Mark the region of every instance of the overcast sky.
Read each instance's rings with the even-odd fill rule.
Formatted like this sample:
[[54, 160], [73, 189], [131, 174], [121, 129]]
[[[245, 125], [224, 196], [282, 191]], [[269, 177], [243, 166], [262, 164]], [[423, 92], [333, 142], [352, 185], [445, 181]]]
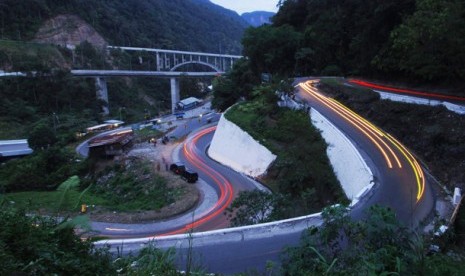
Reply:
[[214, 3], [235, 11], [239, 14], [246, 12], [259, 11], [266, 11], [277, 12], [277, 8], [276, 5], [279, 0], [209, 0]]

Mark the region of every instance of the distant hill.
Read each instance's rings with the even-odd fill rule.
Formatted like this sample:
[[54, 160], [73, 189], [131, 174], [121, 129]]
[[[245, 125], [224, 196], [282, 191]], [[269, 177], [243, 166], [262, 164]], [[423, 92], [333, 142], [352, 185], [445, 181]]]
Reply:
[[256, 27], [260, 26], [264, 24], [269, 24], [271, 23], [270, 18], [276, 14], [272, 12], [262, 11], [253, 11], [255, 12], [243, 13], [241, 16], [248, 24], [254, 27]]
[[[3, 0], [0, 10], [4, 22], [9, 22], [3, 25], [1, 34], [3, 39], [30, 41], [36, 38], [40, 28], [40, 37], [47, 36], [47, 31], [53, 34], [54, 39], [61, 37], [59, 31], [52, 28], [48, 30], [41, 27], [47, 22], [69, 22], [60, 19], [62, 15], [75, 16], [79, 18], [70, 22], [77, 22], [81, 20], [89, 24], [109, 45], [144, 47], [216, 52], [238, 54], [242, 51], [240, 41], [247, 23], [236, 13], [204, 0], [75, 0], [60, 1], [14, 0]], [[76, 37], [75, 33], [68, 33], [67, 38]], [[69, 26], [78, 31], [80, 26]]]

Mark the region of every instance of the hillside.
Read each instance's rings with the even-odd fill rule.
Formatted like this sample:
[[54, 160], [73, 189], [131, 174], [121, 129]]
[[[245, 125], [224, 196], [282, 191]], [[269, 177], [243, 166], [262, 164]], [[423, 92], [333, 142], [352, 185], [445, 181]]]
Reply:
[[342, 76], [361, 76], [392, 81], [404, 81], [414, 85], [427, 83], [436, 85], [455, 86], [458, 90], [463, 89], [463, 81], [465, 77], [465, 21], [463, 15], [465, 11], [465, 2], [454, 0], [406, 0], [384, 1], [320, 1], [289, 0], [281, 2], [280, 10], [272, 19], [273, 24], [246, 31], [243, 39], [244, 53], [251, 61], [257, 74], [264, 72], [293, 76], [323, 75]]
[[[56, 124], [57, 135], [66, 135], [68, 141], [75, 132], [97, 123], [103, 119], [99, 114], [101, 103], [95, 101], [94, 79], [74, 79], [66, 73], [69, 69], [92, 68], [150, 70], [155, 61], [153, 55], [145, 53], [125, 53], [114, 50], [109, 54], [101, 49], [106, 45], [134, 46], [228, 53], [241, 53], [240, 38], [247, 25], [236, 12], [225, 9], [206, 0], [161, 0], [93, 1], [89, 0], [49, 1], [30, 0], [18, 1], [4, 0], [0, 6], [2, 21], [9, 24], [2, 24], [0, 46], [0, 70], [31, 72], [42, 78], [0, 79], [0, 124], [2, 128], [1, 139], [26, 138], [29, 131], [40, 122], [52, 125], [52, 112], [61, 119]], [[142, 120], [147, 112], [154, 116], [166, 111], [170, 105], [168, 81], [151, 78], [113, 78], [108, 80], [110, 117], [122, 119], [128, 123]], [[182, 79], [181, 96], [199, 96], [196, 80]]]
[[243, 13], [241, 16], [248, 24], [254, 27], [256, 27], [260, 26], [264, 24], [270, 24], [271, 22], [270, 18], [276, 14], [272, 12], [262, 11], [253, 11], [255, 12]]
[[247, 25], [238, 14], [204, 0], [129, 0], [125, 1], [111, 0], [107, 1], [97, 0], [44, 1], [32, 0], [17, 1], [9, 0], [4, 0], [0, 6], [3, 22], [9, 22], [2, 25], [2, 39], [30, 41], [34, 39], [42, 26], [48, 20], [64, 14], [77, 16], [89, 25], [111, 45], [149, 47], [185, 50], [205, 51], [238, 54], [241, 50], [240, 39]]

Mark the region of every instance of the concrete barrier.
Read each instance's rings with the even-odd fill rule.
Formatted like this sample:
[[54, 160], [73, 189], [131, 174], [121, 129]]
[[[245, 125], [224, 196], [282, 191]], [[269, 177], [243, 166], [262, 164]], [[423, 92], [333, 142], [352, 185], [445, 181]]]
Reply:
[[275, 155], [265, 147], [255, 140], [246, 132], [233, 123], [226, 119], [223, 114], [220, 119], [215, 133], [208, 151], [209, 156], [220, 163], [229, 167], [237, 171], [253, 177], [259, 176], [265, 173], [269, 165], [276, 159], [276, 155]]
[[325, 117], [320, 113], [314, 109], [311, 109], [310, 116], [313, 125], [321, 131], [322, 136], [328, 145], [327, 149], [327, 153], [336, 175], [347, 197], [352, 201], [351, 205], [355, 205], [358, 201], [373, 185], [373, 176], [372, 172], [358, 151], [350, 140], [336, 127]]
[[465, 106], [455, 104], [448, 102], [423, 98], [416, 97], [396, 94], [377, 90], [372, 90], [380, 95], [381, 99], [387, 99], [392, 101], [408, 103], [415, 104], [424, 105], [437, 106], [441, 105], [447, 108], [448, 110], [462, 115], [465, 114]]
[[227, 242], [240, 242], [254, 239], [267, 238], [287, 234], [294, 232], [301, 232], [311, 226], [320, 226], [322, 223], [321, 213], [316, 213], [310, 215], [273, 222], [253, 225], [202, 232], [187, 234], [182, 234], [167, 236], [127, 239], [115, 239], [98, 241], [94, 243], [97, 247], [108, 245], [112, 245], [112, 251], [117, 251], [113, 246], [122, 245], [129, 249], [133, 246], [143, 246], [148, 243], [153, 242], [158, 248], [180, 247], [186, 246], [190, 240], [197, 246], [208, 245]]
[[[137, 250], [149, 243], [153, 243], [159, 248], [187, 248], [190, 242], [196, 246], [209, 245], [228, 242], [243, 242], [248, 240], [274, 237], [287, 234], [300, 232], [312, 226], [319, 227], [323, 222], [320, 212], [304, 216], [267, 223], [202, 232], [187, 234], [129, 239], [115, 239], [98, 241], [94, 243], [97, 247], [108, 245], [112, 246], [110, 251], [115, 252], [119, 250], [119, 245], [129, 251]], [[373, 176], [370, 170], [357, 150], [347, 137], [318, 112], [312, 109], [311, 114], [312, 122], [316, 127], [322, 131], [323, 137], [329, 145], [328, 148], [328, 155], [338, 178], [343, 188], [347, 195], [352, 201], [351, 206], [355, 205], [361, 197], [365, 196], [373, 185]], [[305, 105], [300, 104], [293, 101], [283, 106], [290, 106], [295, 109], [305, 108]]]

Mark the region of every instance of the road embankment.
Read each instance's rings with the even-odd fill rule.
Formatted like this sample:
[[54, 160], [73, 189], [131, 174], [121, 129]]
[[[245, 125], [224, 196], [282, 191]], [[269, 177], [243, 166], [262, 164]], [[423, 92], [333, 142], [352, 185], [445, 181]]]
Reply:
[[373, 176], [372, 172], [358, 151], [350, 140], [325, 117], [320, 113], [314, 109], [311, 109], [310, 114], [312, 124], [321, 131], [322, 136], [328, 145], [327, 150], [328, 156], [334, 171], [347, 197], [352, 201], [352, 205], [356, 204], [361, 196], [362, 196], [373, 186]]
[[209, 156], [213, 159], [226, 166], [230, 167], [236, 171], [243, 173], [252, 177], [256, 177], [264, 174], [271, 163], [276, 159], [276, 155], [275, 155], [265, 147], [255, 140], [246, 132], [233, 123], [228, 120], [222, 115], [208, 151]]

